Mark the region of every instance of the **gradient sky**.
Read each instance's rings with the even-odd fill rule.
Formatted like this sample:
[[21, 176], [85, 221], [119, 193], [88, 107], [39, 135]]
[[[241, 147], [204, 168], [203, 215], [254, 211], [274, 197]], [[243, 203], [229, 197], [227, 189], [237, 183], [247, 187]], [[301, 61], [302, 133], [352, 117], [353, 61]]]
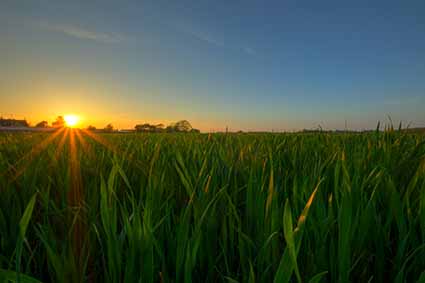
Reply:
[[1, 0], [0, 5], [0, 114], [4, 116], [27, 117], [33, 124], [43, 119], [53, 120], [55, 116], [67, 113], [82, 115], [84, 125], [92, 124], [101, 127], [110, 122], [120, 128], [132, 128], [137, 122], [169, 122], [186, 118], [203, 131], [222, 130], [227, 126], [232, 130], [291, 130], [321, 126], [326, 129], [345, 128], [345, 120], [350, 129], [374, 128], [378, 121], [387, 122], [389, 114], [396, 123], [401, 120], [414, 126], [425, 126], [425, 0], [395, 1], [248, 1], [194, 1], [64, 1], [42, 0], [25, 1]]

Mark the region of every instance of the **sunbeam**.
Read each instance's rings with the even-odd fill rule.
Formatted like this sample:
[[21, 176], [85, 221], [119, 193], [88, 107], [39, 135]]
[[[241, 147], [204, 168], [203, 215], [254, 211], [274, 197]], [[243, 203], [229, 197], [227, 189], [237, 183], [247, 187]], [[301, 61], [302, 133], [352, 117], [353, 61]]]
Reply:
[[90, 159], [92, 159], [94, 156], [94, 154], [90, 145], [84, 138], [81, 133], [81, 130], [79, 129], [75, 129], [75, 133], [79, 143], [80, 144], [82, 148], [84, 153], [87, 154]]
[[145, 164], [134, 158], [128, 154], [124, 152], [123, 152], [117, 147], [113, 145], [106, 140], [102, 137], [90, 131], [86, 130], [82, 130], [82, 133], [85, 134], [92, 139], [100, 144], [104, 146], [109, 150], [116, 154], [118, 154], [125, 157], [128, 161], [132, 161], [136, 167], [141, 169], [145, 172], [148, 170]]
[[76, 142], [76, 129], [70, 129], [69, 134], [69, 159], [70, 181], [70, 185], [68, 193], [68, 205], [73, 208], [71, 216], [74, 219], [72, 243], [78, 266], [82, 267], [84, 263], [84, 260], [81, 256], [82, 251], [83, 253], [84, 241], [86, 232], [83, 226], [84, 226], [82, 219], [84, 219], [83, 210], [83, 205], [84, 201], [83, 196], [83, 191], [82, 180]]
[[62, 153], [65, 143], [69, 133], [69, 129], [67, 128], [66, 128], [57, 146], [55, 153], [55, 161], [57, 162], [59, 158]]
[[82, 130], [82, 132], [97, 142], [101, 144], [113, 152], [117, 152], [117, 148], [111, 144], [106, 140], [100, 136], [87, 130]]
[[[34, 159], [37, 155], [38, 155], [45, 149], [46, 149], [49, 144], [64, 131], [64, 128], [61, 128], [33, 147], [28, 153], [23, 156], [6, 170], [3, 174], [8, 174], [6, 173], [14, 172], [13, 176], [10, 179], [10, 183], [16, 180], [25, 170]], [[24, 164], [19, 164], [22, 163]]]

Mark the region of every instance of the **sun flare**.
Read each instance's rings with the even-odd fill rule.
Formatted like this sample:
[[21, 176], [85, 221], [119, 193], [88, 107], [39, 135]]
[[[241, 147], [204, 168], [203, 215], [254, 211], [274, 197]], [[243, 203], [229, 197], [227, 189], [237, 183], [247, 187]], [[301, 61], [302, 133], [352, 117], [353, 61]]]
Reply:
[[66, 126], [69, 127], [73, 128], [74, 127], [78, 124], [79, 120], [79, 117], [75, 115], [69, 114], [71, 115], [65, 115], [64, 118]]

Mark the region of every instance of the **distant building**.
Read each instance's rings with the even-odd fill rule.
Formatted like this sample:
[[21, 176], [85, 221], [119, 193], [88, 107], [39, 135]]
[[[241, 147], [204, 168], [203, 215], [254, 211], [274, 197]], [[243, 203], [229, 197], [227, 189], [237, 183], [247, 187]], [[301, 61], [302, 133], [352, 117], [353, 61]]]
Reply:
[[8, 119], [3, 119], [1, 116], [0, 119], [0, 127], [29, 127], [29, 125], [27, 121], [26, 120]]

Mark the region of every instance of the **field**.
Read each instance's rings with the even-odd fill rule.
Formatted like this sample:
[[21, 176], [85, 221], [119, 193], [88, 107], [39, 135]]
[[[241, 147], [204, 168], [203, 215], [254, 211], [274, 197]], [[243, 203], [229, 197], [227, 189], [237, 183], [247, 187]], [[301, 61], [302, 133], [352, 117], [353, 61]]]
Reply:
[[96, 134], [77, 130], [64, 130], [55, 134], [37, 133], [0, 133], [0, 278], [8, 282], [289, 282], [425, 282], [425, 136], [394, 131], [353, 134]]

